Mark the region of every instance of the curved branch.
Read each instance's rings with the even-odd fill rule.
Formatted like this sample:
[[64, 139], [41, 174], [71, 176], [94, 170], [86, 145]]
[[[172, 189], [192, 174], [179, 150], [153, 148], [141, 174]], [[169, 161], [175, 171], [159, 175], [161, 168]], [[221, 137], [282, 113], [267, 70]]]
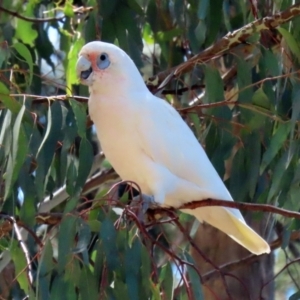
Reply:
[[150, 90], [161, 89], [169, 83], [173, 79], [192, 70], [197, 64], [202, 64], [208, 61], [214, 57], [219, 57], [238, 45], [245, 43], [250, 36], [256, 33], [260, 33], [264, 30], [271, 30], [289, 21], [300, 14], [300, 3], [297, 3], [282, 12], [256, 20], [248, 24], [237, 30], [230, 32], [211, 46], [180, 65], [174, 67], [159, 73], [155, 76], [149, 78], [147, 84]]
[[[62, 20], [67, 17], [64, 15], [58, 17], [40, 18], [35, 18], [24, 16], [15, 11], [12, 11], [8, 9], [1, 6], [0, 7], [0, 11], [6, 12], [6, 13], [10, 15], [28, 22], [38, 23], [51, 22], [56, 21], [60, 21]], [[75, 9], [72, 11], [75, 13], [83, 13], [88, 12], [93, 10], [93, 7], [79, 7]]]
[[66, 16], [64, 15], [59, 17], [43, 18], [33, 18], [24, 16], [19, 14], [18, 12], [12, 11], [6, 8], [0, 6], [0, 11], [6, 12], [6, 13], [10, 15], [18, 18], [28, 22], [39, 23], [50, 22], [55, 21], [59, 21], [65, 18]]

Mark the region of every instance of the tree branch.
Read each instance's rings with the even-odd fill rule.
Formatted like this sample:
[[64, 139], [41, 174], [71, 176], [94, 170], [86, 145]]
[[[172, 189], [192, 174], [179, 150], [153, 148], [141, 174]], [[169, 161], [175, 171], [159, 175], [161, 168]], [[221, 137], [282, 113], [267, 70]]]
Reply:
[[59, 17], [43, 18], [33, 18], [24, 16], [18, 13], [19, 12], [12, 11], [6, 8], [0, 6], [0, 11], [6, 12], [8, 14], [12, 16], [16, 17], [25, 21], [36, 23], [46, 22], [59, 21], [65, 18], [65, 15]]
[[[61, 17], [42, 18], [33, 18], [25, 16], [22, 15], [15, 11], [12, 11], [8, 9], [1, 6], [0, 7], [0, 11], [6, 12], [6, 13], [10, 15], [28, 22], [38, 23], [51, 22], [56, 21], [60, 21], [67, 17], [65, 15], [59, 16]], [[82, 13], [93, 10], [93, 7], [81, 7], [74, 9], [73, 13]]]
[[181, 205], [178, 209], [194, 209], [207, 206], [219, 206], [238, 209], [243, 210], [261, 212], [267, 212], [279, 214], [286, 217], [300, 219], [300, 213], [276, 207], [272, 205], [264, 204], [244, 203], [224, 200], [210, 199], [206, 199], [202, 200], [194, 201]]
[[204, 63], [215, 57], [219, 57], [238, 45], [245, 43], [250, 36], [256, 33], [260, 33], [264, 30], [271, 30], [289, 21], [300, 14], [300, 3], [298, 3], [279, 13], [256, 20], [248, 24], [237, 30], [230, 32], [211, 46], [182, 64], [161, 72], [154, 76], [148, 79], [147, 84], [150, 90], [157, 90], [162, 88], [168, 84], [173, 79], [192, 70], [195, 65]]

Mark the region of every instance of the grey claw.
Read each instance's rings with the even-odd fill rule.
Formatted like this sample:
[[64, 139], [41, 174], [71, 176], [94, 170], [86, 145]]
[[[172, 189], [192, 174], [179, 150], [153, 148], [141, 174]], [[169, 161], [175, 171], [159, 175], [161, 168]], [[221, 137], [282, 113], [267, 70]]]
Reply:
[[154, 206], [155, 201], [153, 196], [143, 194], [133, 198], [131, 206], [132, 205], [140, 205], [141, 203], [141, 209], [138, 210], [138, 214], [137, 215], [139, 220], [143, 220], [146, 212], [149, 208]]

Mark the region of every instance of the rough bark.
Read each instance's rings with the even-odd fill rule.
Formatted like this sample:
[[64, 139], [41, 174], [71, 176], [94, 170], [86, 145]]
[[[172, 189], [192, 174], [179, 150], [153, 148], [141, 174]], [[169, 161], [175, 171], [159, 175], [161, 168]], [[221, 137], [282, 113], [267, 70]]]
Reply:
[[[274, 300], [274, 283], [272, 279], [274, 275], [273, 271], [274, 263], [274, 254], [272, 254], [259, 256], [255, 262], [246, 263], [242, 263], [233, 270], [228, 273], [222, 272], [223, 280], [220, 273], [206, 281], [203, 288], [204, 300], [216, 299], [223, 300], [231, 299], [236, 300], [244, 299], [255, 300], [257, 299]], [[248, 251], [239, 245], [226, 235], [220, 231], [207, 224], [201, 224], [195, 236], [195, 241], [199, 247], [203, 252], [215, 265], [220, 266], [243, 258], [250, 255]], [[192, 249], [192, 255], [198, 267], [202, 274], [206, 274], [215, 268], [203, 259], [198, 252]], [[252, 221], [247, 218], [247, 223], [259, 233], [261, 233], [263, 226], [256, 222]], [[225, 288], [224, 279], [228, 288]], [[270, 281], [266, 286], [263, 285]]]

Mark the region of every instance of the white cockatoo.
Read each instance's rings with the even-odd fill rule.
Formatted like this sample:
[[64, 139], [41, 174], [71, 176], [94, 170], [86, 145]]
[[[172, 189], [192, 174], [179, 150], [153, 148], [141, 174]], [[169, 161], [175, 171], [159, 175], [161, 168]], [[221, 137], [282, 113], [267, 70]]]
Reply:
[[[88, 103], [90, 116], [94, 123], [101, 146], [107, 158], [122, 179], [136, 182], [140, 187], [143, 193], [154, 197], [155, 202], [163, 206], [180, 207], [183, 203], [211, 198], [232, 201], [232, 197], [209, 160], [205, 152], [190, 129], [175, 109], [165, 101], [153, 95], [146, 86], [135, 64], [125, 52], [113, 44], [98, 41], [94, 41], [87, 44], [81, 49], [76, 67], [81, 83], [89, 86], [90, 97]], [[201, 221], [205, 221], [228, 235], [251, 252], [256, 254], [269, 253], [270, 249], [269, 244], [247, 225], [239, 210], [229, 208], [212, 206], [193, 209], [186, 209], [182, 211], [194, 216]]]

